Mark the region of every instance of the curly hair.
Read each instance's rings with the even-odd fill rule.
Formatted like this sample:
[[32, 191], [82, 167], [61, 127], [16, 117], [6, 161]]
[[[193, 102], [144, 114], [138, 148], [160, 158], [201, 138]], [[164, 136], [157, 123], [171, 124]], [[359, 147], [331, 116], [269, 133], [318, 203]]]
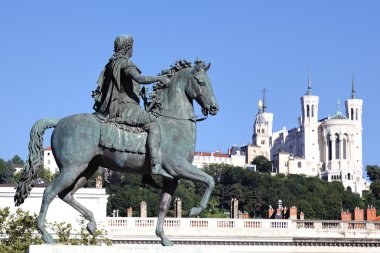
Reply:
[[114, 52], [117, 53], [124, 53], [129, 49], [132, 47], [133, 43], [133, 37], [130, 35], [120, 35], [115, 38], [114, 45]]

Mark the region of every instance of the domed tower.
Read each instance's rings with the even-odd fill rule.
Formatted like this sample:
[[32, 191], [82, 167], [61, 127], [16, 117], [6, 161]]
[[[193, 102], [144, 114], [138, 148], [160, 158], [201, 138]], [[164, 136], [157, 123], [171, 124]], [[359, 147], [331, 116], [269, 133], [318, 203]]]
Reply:
[[318, 138], [318, 128], [319, 124], [318, 119], [318, 111], [319, 97], [311, 95], [311, 86], [310, 73], [308, 79], [308, 87], [307, 91], [305, 95], [301, 97], [302, 115], [300, 121], [300, 125], [303, 133], [302, 135], [303, 155], [302, 153], [303, 158], [312, 163], [320, 161], [320, 154]]
[[258, 106], [259, 108], [258, 112], [256, 115], [255, 121], [253, 127], [252, 145], [260, 147], [262, 152], [266, 158], [270, 159], [270, 137], [272, 136], [273, 118], [273, 114], [266, 111], [267, 106], [266, 105], [266, 96], [265, 98], [266, 89], [263, 89], [263, 101], [259, 100]]

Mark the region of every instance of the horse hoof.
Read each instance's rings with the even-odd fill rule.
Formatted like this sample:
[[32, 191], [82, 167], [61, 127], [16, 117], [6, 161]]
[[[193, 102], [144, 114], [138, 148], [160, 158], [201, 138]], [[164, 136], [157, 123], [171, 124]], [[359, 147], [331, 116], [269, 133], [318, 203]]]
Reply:
[[174, 245], [169, 239], [165, 238], [166, 239], [162, 239], [161, 244], [164, 246], [174, 246]]
[[89, 222], [87, 225], [87, 229], [90, 234], [94, 236], [96, 232], [96, 226], [95, 222]]
[[202, 208], [198, 207], [194, 207], [190, 210], [189, 215], [189, 217], [197, 217], [200, 213], [202, 210]]

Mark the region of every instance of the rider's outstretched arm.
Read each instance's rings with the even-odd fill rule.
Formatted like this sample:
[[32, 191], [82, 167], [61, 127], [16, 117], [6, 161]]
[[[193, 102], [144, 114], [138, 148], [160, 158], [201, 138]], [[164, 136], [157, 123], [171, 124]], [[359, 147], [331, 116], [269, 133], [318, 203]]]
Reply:
[[143, 76], [134, 68], [129, 68], [125, 70], [127, 75], [129, 75], [137, 82], [141, 84], [150, 84], [159, 81], [165, 82], [164, 77], [162, 76]]

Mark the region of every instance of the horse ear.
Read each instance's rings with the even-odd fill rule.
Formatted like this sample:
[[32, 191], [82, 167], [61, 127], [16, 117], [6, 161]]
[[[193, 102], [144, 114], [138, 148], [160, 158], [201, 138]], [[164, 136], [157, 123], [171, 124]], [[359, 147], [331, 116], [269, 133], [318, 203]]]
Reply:
[[194, 68], [194, 72], [199, 72], [201, 69], [201, 65], [199, 64], [195, 64]]
[[207, 72], [211, 66], [211, 63], [207, 63], [209, 64], [205, 67], [205, 69]]

